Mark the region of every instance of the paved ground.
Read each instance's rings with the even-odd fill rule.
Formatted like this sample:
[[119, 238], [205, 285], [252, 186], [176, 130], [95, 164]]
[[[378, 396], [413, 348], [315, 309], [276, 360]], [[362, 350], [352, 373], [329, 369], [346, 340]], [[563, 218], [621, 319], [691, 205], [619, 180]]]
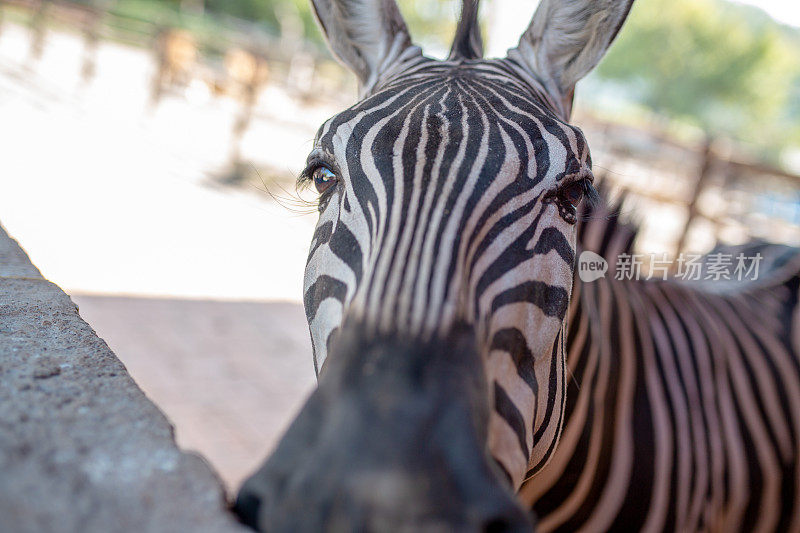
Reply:
[[105, 338], [112, 350], [120, 356], [131, 375], [175, 424], [178, 445], [201, 452], [216, 467], [229, 489], [235, 488], [266, 456], [315, 384], [308, 336], [301, 304], [285, 302], [220, 302], [216, 301], [72, 295], [83, 317]]
[[[40, 62], [28, 62], [28, 30], [6, 23], [0, 36], [0, 218], [45, 276], [65, 289], [80, 304], [81, 314], [109, 344], [140, 385], [174, 422], [179, 444], [205, 453], [231, 488], [262, 460], [315, 382], [305, 321], [300, 304], [303, 265], [316, 218], [298, 215], [273, 202], [265, 192], [221, 186], [216, 177], [226, 170], [231, 125], [238, 108], [234, 101], [169, 97], [152, 113], [146, 107], [152, 65], [146, 52], [109, 43], [99, 46], [96, 78], [88, 87], [80, 84], [81, 39], [64, 33], [51, 34]], [[274, 85], [263, 95], [257, 118], [243, 140], [242, 155], [260, 168], [276, 169], [289, 177], [301, 168], [316, 128], [334, 110], [321, 107], [302, 107]]]

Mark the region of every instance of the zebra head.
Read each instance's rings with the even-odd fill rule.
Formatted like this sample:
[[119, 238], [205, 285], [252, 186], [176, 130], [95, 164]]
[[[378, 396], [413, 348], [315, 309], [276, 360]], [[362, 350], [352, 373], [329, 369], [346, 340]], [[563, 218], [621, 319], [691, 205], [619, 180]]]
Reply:
[[268, 462], [243, 487], [236, 507], [249, 523], [276, 530], [385, 529], [523, 530], [530, 527], [528, 515], [515, 504], [512, 493], [548, 461], [561, 431], [564, 402], [566, 317], [573, 279], [577, 210], [584, 196], [593, 194], [590, 154], [581, 131], [568, 123], [575, 83], [598, 63], [629, 11], [632, 0], [543, 0], [518, 46], [502, 59], [483, 59], [476, 0], [465, 0], [450, 57], [443, 61], [427, 58], [414, 46], [394, 0], [313, 0], [315, 11], [333, 52], [359, 78], [361, 101], [321, 125], [301, 179], [319, 191], [319, 220], [311, 245], [305, 279], [305, 304], [320, 384]]

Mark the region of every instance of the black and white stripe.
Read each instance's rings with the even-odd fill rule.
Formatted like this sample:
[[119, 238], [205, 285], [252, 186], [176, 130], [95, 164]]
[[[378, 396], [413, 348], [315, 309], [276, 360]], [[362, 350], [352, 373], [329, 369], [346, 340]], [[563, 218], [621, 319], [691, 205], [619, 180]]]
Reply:
[[[674, 281], [646, 281], [602, 279], [584, 285], [577, 278], [569, 314], [567, 407], [565, 430], [551, 462], [522, 488], [521, 497], [537, 511], [541, 531], [800, 531], [800, 384], [798, 292], [800, 285], [800, 253], [784, 247], [760, 245], [755, 249], [776, 267], [762, 271], [760, 282], [739, 285], [722, 293], [697, 284]], [[598, 217], [581, 230], [579, 248], [596, 251], [610, 259], [630, 250], [635, 233], [615, 218]]]

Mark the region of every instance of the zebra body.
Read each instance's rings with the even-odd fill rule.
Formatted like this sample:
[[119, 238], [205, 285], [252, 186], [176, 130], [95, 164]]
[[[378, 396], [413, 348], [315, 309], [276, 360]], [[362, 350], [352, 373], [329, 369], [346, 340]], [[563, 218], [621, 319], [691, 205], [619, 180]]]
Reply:
[[[550, 463], [521, 489], [521, 498], [538, 513], [540, 531], [800, 531], [800, 367], [798, 299], [800, 256], [797, 250], [776, 246], [761, 246], [751, 250], [779, 263], [775, 269], [763, 269], [758, 283], [741, 284], [723, 293], [712, 292], [713, 282], [705, 286], [678, 281], [601, 279], [585, 284], [576, 277], [569, 315], [567, 407], [564, 433]], [[580, 248], [593, 250], [611, 260], [623, 253], [631, 253], [632, 229], [602, 215], [582, 228]]]

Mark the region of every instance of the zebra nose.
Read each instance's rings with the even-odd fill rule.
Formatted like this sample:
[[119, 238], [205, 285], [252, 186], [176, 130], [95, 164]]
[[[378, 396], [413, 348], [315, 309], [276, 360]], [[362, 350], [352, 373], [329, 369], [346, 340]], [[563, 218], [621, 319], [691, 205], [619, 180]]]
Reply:
[[242, 490], [239, 494], [233, 506], [232, 510], [238, 517], [241, 523], [255, 530], [258, 529], [258, 515], [261, 503], [259, 497], [255, 494], [246, 490]]
[[486, 521], [480, 531], [483, 533], [530, 533], [533, 529], [531, 521], [515, 516], [495, 516]]
[[499, 502], [497, 506], [488, 508], [477, 530], [481, 533], [529, 533], [535, 530], [533, 516], [528, 514], [518, 505], [515, 502], [509, 501]]

